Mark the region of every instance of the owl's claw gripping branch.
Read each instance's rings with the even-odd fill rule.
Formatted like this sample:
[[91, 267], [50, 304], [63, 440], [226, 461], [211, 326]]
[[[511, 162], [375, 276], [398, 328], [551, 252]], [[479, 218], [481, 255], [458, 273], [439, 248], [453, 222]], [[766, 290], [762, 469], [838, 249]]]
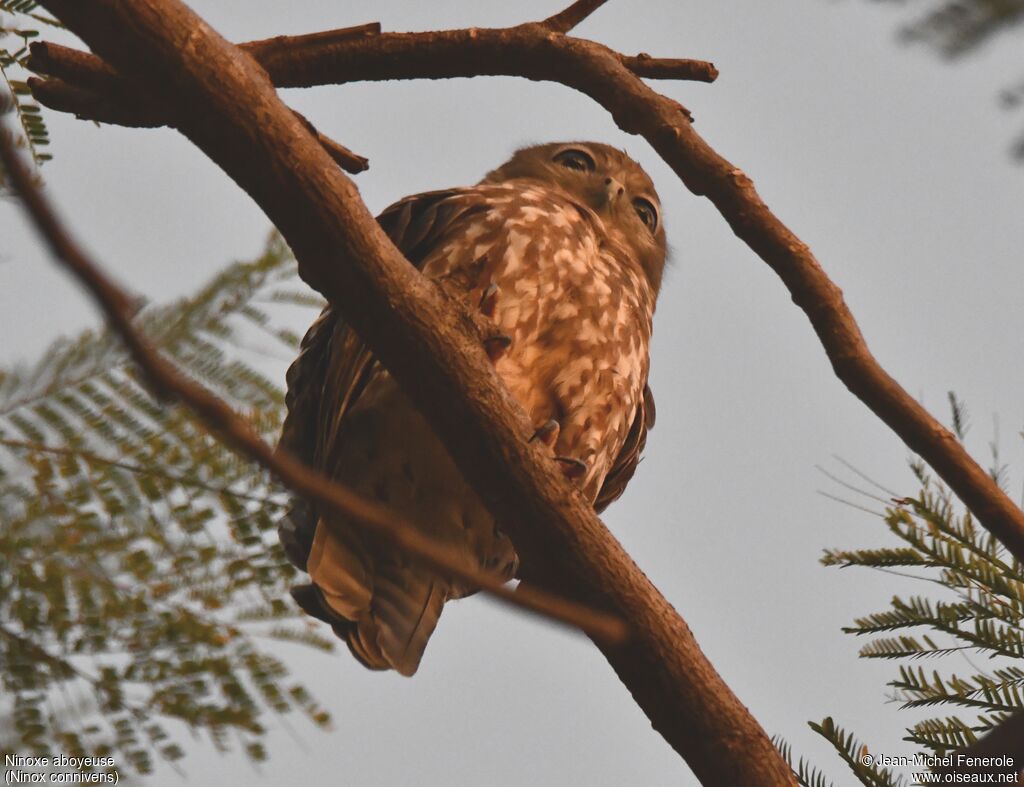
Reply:
[[586, 475], [588, 468], [587, 464], [581, 460], [572, 457], [556, 456], [555, 459], [559, 464], [564, 475], [569, 479], [575, 481], [581, 479]]
[[500, 294], [500, 289], [498, 285], [492, 281], [484, 290], [481, 296], [479, 307], [479, 311], [485, 316], [489, 318], [493, 318], [495, 314]]
[[512, 344], [512, 337], [502, 333], [486, 337], [483, 341], [484, 347], [488, 356], [492, 362], [497, 362], [505, 355]]
[[537, 428], [531, 438], [531, 441], [537, 441], [549, 448], [553, 448], [557, 442], [560, 432], [560, 425], [555, 419], [550, 419]]

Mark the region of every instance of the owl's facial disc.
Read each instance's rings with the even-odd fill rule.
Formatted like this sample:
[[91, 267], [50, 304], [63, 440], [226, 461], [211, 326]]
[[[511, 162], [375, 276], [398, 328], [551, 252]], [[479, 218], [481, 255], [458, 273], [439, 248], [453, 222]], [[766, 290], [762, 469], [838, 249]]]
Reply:
[[609, 236], [630, 247], [642, 265], [655, 291], [659, 288], [666, 255], [666, 241], [660, 213], [660, 202], [649, 177], [640, 166], [623, 152], [604, 144], [589, 142], [543, 144], [518, 150], [510, 160], [487, 175], [483, 183], [505, 183], [515, 180], [528, 180], [561, 190], [573, 201], [590, 209], [600, 218]]
[[574, 144], [557, 148], [551, 157], [551, 163], [555, 166], [554, 177], [571, 193], [580, 194], [588, 206], [604, 218], [613, 218], [630, 226], [637, 218], [644, 229], [652, 236], [657, 234], [659, 227], [659, 212], [656, 198], [646, 184], [636, 177], [635, 166], [627, 168], [625, 157], [614, 157], [601, 150], [593, 150], [581, 144]]

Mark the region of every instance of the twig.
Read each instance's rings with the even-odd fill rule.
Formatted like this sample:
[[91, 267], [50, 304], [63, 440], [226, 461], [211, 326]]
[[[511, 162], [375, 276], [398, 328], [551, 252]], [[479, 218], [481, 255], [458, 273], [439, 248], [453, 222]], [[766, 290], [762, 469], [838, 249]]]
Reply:
[[544, 20], [542, 24], [552, 30], [563, 34], [568, 33], [604, 4], [608, 0], [578, 0], [562, 11]]
[[320, 133], [312, 123], [302, 114], [294, 110], [294, 114], [307, 128], [336, 163], [349, 173], [356, 174], [368, 169], [369, 164], [366, 158], [355, 153], [346, 147]]
[[655, 58], [646, 53], [640, 53], [635, 56], [620, 55], [620, 60], [625, 67], [639, 77], [655, 79], [666, 79], [698, 81], [710, 83], [715, 81], [720, 74], [713, 63], [701, 60], [685, 59]]
[[0, 158], [32, 221], [55, 257], [82, 283], [100, 307], [114, 331], [122, 337], [132, 357], [144, 373], [150, 386], [160, 397], [181, 399], [215, 433], [234, 449], [269, 470], [295, 492], [350, 517], [436, 569], [476, 585], [505, 602], [579, 628], [611, 643], [621, 643], [626, 634], [624, 624], [614, 617], [530, 587], [511, 591], [497, 575], [468, 570], [461, 558], [423, 534], [392, 511], [364, 499], [286, 454], [268, 446], [242, 417], [214, 394], [185, 376], [159, 355], [133, 325], [134, 301], [91, 260], [66, 231], [16, 151], [10, 135], [0, 132]]
[[243, 43], [238, 45], [258, 60], [278, 50], [290, 50], [298, 44], [305, 46], [312, 46], [334, 44], [351, 40], [379, 35], [382, 27], [378, 21], [359, 25], [320, 32], [311, 35], [295, 36], [277, 36], [270, 38]]

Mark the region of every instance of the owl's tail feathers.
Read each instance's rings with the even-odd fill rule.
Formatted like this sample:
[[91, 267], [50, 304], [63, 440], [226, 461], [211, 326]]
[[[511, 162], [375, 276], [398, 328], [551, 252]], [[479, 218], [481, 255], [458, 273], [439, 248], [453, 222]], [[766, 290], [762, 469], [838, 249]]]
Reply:
[[311, 504], [303, 499], [293, 498], [290, 506], [285, 515], [276, 523], [280, 541], [289, 560], [298, 568], [305, 570], [308, 557], [314, 537], [318, 519]]
[[369, 610], [373, 593], [373, 582], [356, 545], [347, 543], [336, 533], [332, 534], [326, 523], [322, 520], [317, 523], [314, 537], [308, 556], [305, 568], [322, 594], [331, 610], [349, 621], [356, 621], [366, 615]]
[[335, 634], [347, 644], [353, 656], [365, 667], [372, 670], [389, 670], [391, 666], [372, 640], [367, 642], [357, 624], [338, 615], [330, 607], [321, 591], [313, 584], [291, 587], [291, 595], [303, 610], [308, 614], [331, 625]]
[[448, 595], [446, 583], [418, 567], [388, 563], [368, 568], [358, 549], [329, 532], [325, 523], [319, 522], [305, 566], [315, 585], [295, 589], [292, 594], [306, 612], [331, 624], [336, 634], [345, 640], [356, 659], [371, 669], [393, 669], [409, 677], [416, 672], [430, 636], [435, 628]]
[[402, 675], [412, 676], [417, 670], [427, 643], [437, 624], [447, 597], [447, 590], [443, 582], [418, 569], [388, 566], [375, 576], [373, 607], [369, 622], [359, 622], [359, 628], [367, 627], [367, 633], [376, 632], [376, 644], [391, 666]]

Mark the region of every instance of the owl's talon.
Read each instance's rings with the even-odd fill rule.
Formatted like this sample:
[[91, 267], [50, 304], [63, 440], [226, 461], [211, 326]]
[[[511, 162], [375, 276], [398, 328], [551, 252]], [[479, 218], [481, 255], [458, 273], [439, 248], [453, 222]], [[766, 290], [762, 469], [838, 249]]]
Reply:
[[484, 290], [479, 303], [479, 311], [485, 316], [493, 319], [500, 294], [500, 289], [498, 285], [492, 282]]
[[491, 361], [495, 362], [501, 358], [505, 354], [512, 343], [512, 337], [506, 334], [499, 334], [483, 339], [484, 347]]
[[556, 420], [550, 419], [536, 429], [533, 435], [530, 439], [530, 443], [538, 439], [544, 445], [549, 448], [553, 448], [557, 441], [560, 431], [560, 425]]
[[570, 457], [556, 456], [556, 461], [560, 463], [563, 474], [571, 480], [576, 480], [583, 477], [587, 471], [587, 464], [580, 460]]

